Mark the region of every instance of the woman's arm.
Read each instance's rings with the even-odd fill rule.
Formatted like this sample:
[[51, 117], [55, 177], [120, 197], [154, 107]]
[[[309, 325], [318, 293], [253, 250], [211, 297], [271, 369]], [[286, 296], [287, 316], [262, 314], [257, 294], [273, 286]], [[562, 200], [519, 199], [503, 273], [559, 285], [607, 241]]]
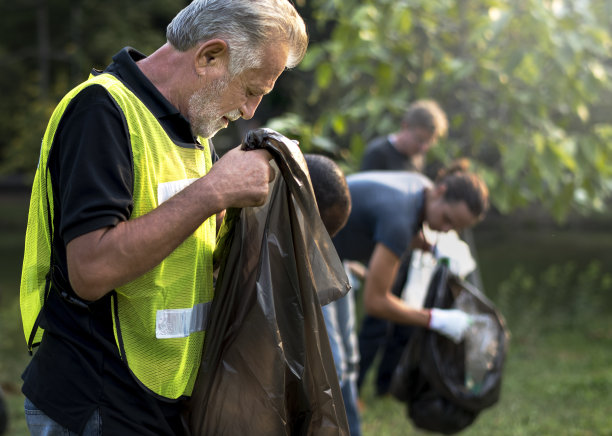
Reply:
[[443, 309], [417, 309], [409, 306], [391, 292], [391, 287], [398, 272], [400, 259], [390, 250], [382, 244], [378, 242], [371, 257], [364, 289], [364, 304], [366, 312], [373, 316], [386, 319], [398, 324], [402, 324], [426, 327], [446, 336], [457, 343], [462, 339], [471, 322], [471, 317], [462, 311], [454, 309], [447, 310]]
[[399, 268], [400, 258], [383, 244], [378, 243], [375, 247], [369, 263], [364, 289], [364, 306], [367, 313], [373, 316], [390, 320], [395, 323], [427, 327], [429, 323], [429, 309], [416, 309], [409, 306], [391, 292], [391, 287], [396, 277]]

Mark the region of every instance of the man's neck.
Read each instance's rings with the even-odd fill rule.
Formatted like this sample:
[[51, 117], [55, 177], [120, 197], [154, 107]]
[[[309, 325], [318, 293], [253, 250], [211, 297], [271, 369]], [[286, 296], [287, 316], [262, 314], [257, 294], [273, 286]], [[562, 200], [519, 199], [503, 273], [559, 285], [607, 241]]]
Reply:
[[[181, 112], [182, 106], [181, 102], [186, 101], [181, 93], [176, 91], [177, 87], [174, 85], [179, 78], [186, 85], [185, 72], [181, 70], [186, 63], [182, 57], [187, 56], [187, 52], [180, 52], [174, 49], [168, 42], [150, 55], [136, 63], [142, 72], [168, 101]], [[185, 86], [180, 89], [189, 89]]]

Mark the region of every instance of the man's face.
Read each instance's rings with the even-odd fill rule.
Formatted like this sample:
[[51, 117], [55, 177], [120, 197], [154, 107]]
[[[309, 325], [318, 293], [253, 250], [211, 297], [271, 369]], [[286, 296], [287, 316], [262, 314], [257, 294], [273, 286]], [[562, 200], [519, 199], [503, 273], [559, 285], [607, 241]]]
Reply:
[[409, 156], [413, 156], [425, 153], [435, 142], [432, 133], [427, 130], [427, 129], [419, 127], [405, 127], [399, 136], [400, 142], [399, 147], [403, 153]]
[[221, 129], [227, 127], [228, 123], [239, 118], [248, 119], [252, 118], [263, 96], [271, 92], [277, 79], [284, 70], [288, 55], [287, 47], [282, 44], [271, 44], [262, 50], [263, 65], [259, 68], [249, 69], [230, 79], [229, 71], [225, 70], [225, 74], [219, 77], [209, 79], [190, 97], [188, 108], [190, 121], [195, 134], [209, 139]]

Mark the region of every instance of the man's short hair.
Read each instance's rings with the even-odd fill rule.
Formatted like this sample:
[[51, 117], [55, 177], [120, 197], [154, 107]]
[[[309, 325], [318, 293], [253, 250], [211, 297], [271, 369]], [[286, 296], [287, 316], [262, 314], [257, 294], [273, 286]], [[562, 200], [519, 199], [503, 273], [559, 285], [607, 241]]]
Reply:
[[305, 154], [304, 156], [310, 173], [310, 177], [321, 218], [330, 236], [334, 236], [346, 223], [350, 214], [351, 208], [351, 203], [350, 192], [344, 174], [337, 164], [331, 159], [322, 155], [316, 154]]
[[422, 128], [430, 132], [434, 139], [445, 136], [448, 129], [448, 121], [445, 113], [439, 105], [434, 100], [419, 100], [410, 105], [402, 119], [402, 125], [405, 127]]

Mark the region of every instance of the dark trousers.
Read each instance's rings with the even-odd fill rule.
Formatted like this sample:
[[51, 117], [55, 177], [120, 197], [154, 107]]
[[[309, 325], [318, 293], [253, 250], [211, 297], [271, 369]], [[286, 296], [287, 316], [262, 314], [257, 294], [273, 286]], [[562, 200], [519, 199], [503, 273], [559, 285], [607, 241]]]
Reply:
[[[357, 384], [360, 390], [367, 372], [372, 365], [378, 353], [381, 348], [383, 353], [379, 364], [375, 382], [377, 395], [383, 395], [388, 392], [393, 373], [401, 357], [403, 351], [410, 337], [412, 327], [408, 326], [395, 324], [383, 319], [365, 315], [363, 319], [358, 338], [360, 355], [359, 372]], [[408, 253], [402, 260], [392, 290], [393, 294], [400, 297], [406, 282], [411, 257]]]

